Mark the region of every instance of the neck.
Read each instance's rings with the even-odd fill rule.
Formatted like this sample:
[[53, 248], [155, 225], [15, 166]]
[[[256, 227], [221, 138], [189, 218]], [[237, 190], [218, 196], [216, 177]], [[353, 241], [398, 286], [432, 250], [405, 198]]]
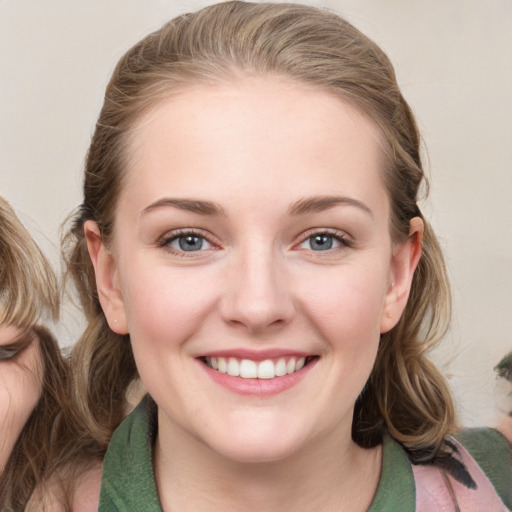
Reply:
[[285, 512], [299, 510], [304, 512], [323, 511], [366, 511], [370, 505], [377, 488], [380, 475], [382, 451], [380, 447], [368, 450], [358, 447], [351, 439], [350, 432], [330, 432], [322, 438], [287, 457], [276, 461], [248, 463], [227, 459], [196, 439], [192, 439], [184, 432], [170, 432], [160, 428], [154, 449], [155, 476], [163, 511], [170, 512], [175, 510], [200, 512], [215, 510], [246, 512], [260, 511], [273, 512]]

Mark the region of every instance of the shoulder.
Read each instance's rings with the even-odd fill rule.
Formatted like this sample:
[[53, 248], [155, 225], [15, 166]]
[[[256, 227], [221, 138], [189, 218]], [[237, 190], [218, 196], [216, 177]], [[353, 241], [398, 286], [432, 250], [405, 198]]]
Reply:
[[56, 474], [47, 482], [36, 488], [27, 505], [25, 511], [28, 512], [41, 512], [42, 509], [46, 512], [69, 512], [70, 509], [74, 512], [96, 512], [98, 508], [102, 469], [102, 462], [95, 462], [86, 469], [74, 469], [73, 472], [79, 474], [77, 478], [69, 484], [65, 483], [70, 479], [60, 477]]
[[98, 463], [83, 474], [77, 484], [73, 494], [73, 504], [72, 508], [73, 512], [96, 512], [98, 509], [102, 470], [102, 464]]
[[504, 433], [496, 429], [487, 427], [482, 427], [478, 428], [469, 428], [461, 430], [454, 436], [464, 447], [482, 468], [483, 470], [492, 474], [497, 471], [507, 474], [512, 476], [512, 446], [505, 436]]
[[512, 455], [506, 439], [496, 430], [488, 428], [465, 429], [457, 433], [456, 437], [448, 436], [447, 443], [453, 451], [448, 462], [445, 458], [435, 464], [417, 465], [413, 467], [416, 489], [416, 510], [421, 511], [446, 510], [485, 510], [491, 512], [502, 512], [512, 507]]
[[463, 429], [456, 434], [455, 438], [469, 453], [488, 478], [497, 492], [508, 507], [512, 507], [512, 446], [503, 433], [495, 429], [486, 427], [480, 428]]

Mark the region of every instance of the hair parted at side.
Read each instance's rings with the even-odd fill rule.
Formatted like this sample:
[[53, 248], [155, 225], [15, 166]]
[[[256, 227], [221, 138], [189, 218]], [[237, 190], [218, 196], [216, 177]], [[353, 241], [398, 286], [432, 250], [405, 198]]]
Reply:
[[[160, 101], [192, 85], [228, 82], [250, 75], [277, 76], [337, 95], [375, 121], [384, 135], [386, 164], [384, 178], [391, 204], [391, 234], [395, 242], [408, 238], [410, 219], [422, 216], [418, 206], [419, 189], [425, 181], [420, 156], [420, 138], [414, 117], [398, 86], [392, 64], [380, 48], [344, 19], [329, 11], [297, 4], [249, 3], [234, 1], [218, 4], [175, 18], [131, 48], [120, 60], [107, 87], [105, 99], [90, 146], [85, 165], [84, 200], [65, 239], [69, 274], [74, 278], [89, 324], [73, 355], [77, 384], [77, 396], [90, 429], [105, 446], [124, 412], [124, 393], [136, 370], [128, 338], [110, 331], [98, 300], [93, 269], [87, 253], [82, 224], [88, 219], [96, 222], [107, 245], [114, 229], [117, 200], [122, 190], [127, 151], [133, 127], [141, 116]], [[353, 439], [362, 446], [374, 446], [387, 431], [404, 446], [414, 462], [430, 461], [442, 453], [444, 437], [455, 429], [454, 406], [445, 380], [426, 355], [446, 332], [450, 317], [450, 293], [442, 251], [428, 222], [424, 219], [425, 227], [422, 258], [415, 273], [409, 302], [398, 326], [382, 336], [376, 363], [369, 380], [357, 403], [353, 423]]]
[[[23, 331], [26, 342], [20, 347], [20, 352], [33, 343], [37, 344], [38, 366], [37, 370], [41, 383], [41, 395], [35, 408], [24, 427], [0, 476], [0, 511], [23, 510], [35, 487], [42, 482], [43, 475], [51, 458], [52, 449], [50, 435], [54, 428], [54, 422], [61, 411], [66, 391], [67, 363], [60, 352], [57, 342], [48, 330], [37, 324], [44, 318], [56, 320], [59, 313], [59, 294], [57, 280], [49, 262], [7, 201], [0, 196], [0, 325], [14, 325]], [[17, 355], [7, 354], [13, 361]]]
[[[98, 458], [101, 454], [94, 440], [85, 433], [80, 432], [80, 421], [71, 405], [69, 379], [69, 364], [53, 334], [39, 322], [49, 319], [58, 320], [60, 293], [57, 279], [49, 262], [7, 201], [0, 196], [0, 325], [14, 325], [22, 330], [25, 341], [19, 349], [19, 354], [31, 344], [37, 344], [38, 363], [36, 371], [41, 383], [39, 399], [16, 441], [5, 467], [0, 473], [0, 511], [5, 512], [15, 512], [26, 510], [34, 491], [45, 497], [50, 486], [63, 505], [72, 493], [73, 479], [87, 469], [94, 458]], [[3, 353], [0, 346], [0, 366], [3, 354], [14, 363], [17, 354]], [[34, 510], [42, 511], [49, 510], [38, 498]]]
[[45, 315], [51, 319], [56, 319], [59, 311], [59, 297], [57, 280], [53, 271], [46, 258], [27, 230], [19, 220], [14, 211], [7, 201], [0, 196], [0, 324], [11, 324], [23, 327], [32, 326]]

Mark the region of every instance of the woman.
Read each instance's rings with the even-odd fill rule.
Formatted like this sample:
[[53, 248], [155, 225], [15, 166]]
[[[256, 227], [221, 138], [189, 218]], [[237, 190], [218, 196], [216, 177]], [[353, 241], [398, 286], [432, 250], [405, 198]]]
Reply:
[[45, 257], [6, 201], [0, 197], [0, 395], [0, 427], [2, 443], [0, 447], [0, 507], [2, 511], [23, 509], [35, 486], [40, 482], [42, 473], [50, 452], [50, 443], [41, 443], [42, 436], [51, 435], [54, 420], [61, 406], [67, 365], [61, 354], [56, 341], [48, 330], [37, 323], [46, 318], [57, 319], [59, 305], [59, 296], [55, 276]]
[[[68, 361], [62, 354], [55, 338], [40, 322], [57, 319], [59, 310], [59, 292], [56, 278], [46, 258], [7, 202], [0, 196], [0, 445], [0, 510], [4, 512], [28, 510], [91, 510], [98, 498], [89, 482], [95, 478], [98, 466], [93, 467], [96, 444], [86, 435], [78, 436], [81, 429], [71, 409], [68, 390], [69, 376]], [[66, 494], [73, 494], [72, 503], [66, 506]]]
[[[173, 20], [132, 48], [120, 61], [109, 84], [86, 162], [83, 203], [68, 236], [69, 264], [90, 323], [73, 353], [77, 399], [90, 432], [108, 449], [104, 463], [99, 510], [135, 510], [435, 510], [442, 506], [476, 506], [483, 501], [488, 510], [504, 510], [510, 474], [506, 441], [495, 430], [465, 436], [468, 450], [484, 441], [504, 454], [507, 474], [489, 466], [487, 476], [452, 435], [457, 429], [452, 401], [444, 378], [426, 356], [449, 326], [450, 298], [443, 257], [434, 233], [418, 207], [418, 192], [424, 180], [419, 153], [419, 136], [412, 113], [400, 93], [391, 63], [379, 48], [348, 23], [333, 14], [305, 6], [227, 2]], [[110, 438], [126, 410], [126, 387], [139, 376], [150, 394]]]

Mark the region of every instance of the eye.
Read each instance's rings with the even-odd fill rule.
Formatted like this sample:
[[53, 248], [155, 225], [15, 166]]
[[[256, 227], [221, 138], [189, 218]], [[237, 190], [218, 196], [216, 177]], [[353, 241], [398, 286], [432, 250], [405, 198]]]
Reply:
[[342, 235], [338, 234], [333, 234], [326, 232], [319, 232], [313, 234], [306, 238], [299, 244], [299, 248], [304, 249], [315, 251], [327, 251], [331, 250], [336, 249], [343, 246], [348, 246], [348, 244]]
[[162, 245], [178, 252], [195, 252], [207, 250], [212, 248], [212, 244], [202, 235], [192, 232], [181, 232], [166, 239]]
[[12, 346], [0, 346], [0, 361], [4, 361], [6, 360], [13, 359], [26, 347]]
[[3, 345], [0, 345], [0, 361], [13, 360], [30, 345], [33, 340], [33, 336], [29, 333], [24, 333], [23, 335], [15, 340], [11, 343]]

